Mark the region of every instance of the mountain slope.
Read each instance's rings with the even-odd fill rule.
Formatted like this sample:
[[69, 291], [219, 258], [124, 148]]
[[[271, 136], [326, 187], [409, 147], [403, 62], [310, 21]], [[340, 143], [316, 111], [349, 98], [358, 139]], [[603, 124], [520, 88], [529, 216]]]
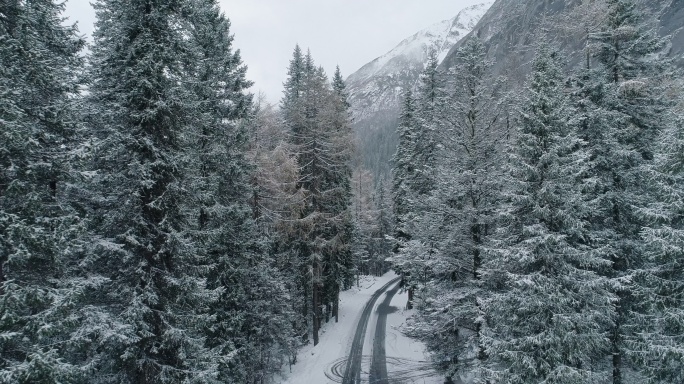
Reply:
[[365, 166], [381, 177], [388, 175], [389, 169], [389, 161], [396, 147], [396, 140], [394, 133], [401, 97], [405, 88], [413, 88], [422, 72], [430, 51], [434, 50], [440, 59], [444, 58], [454, 45], [471, 31], [494, 1], [489, 1], [463, 9], [456, 17], [433, 25], [404, 40], [392, 50], [365, 65], [346, 79], [347, 86], [349, 91], [355, 130], [359, 139]]
[[[594, 32], [601, 21], [603, 13], [601, 8], [606, 3], [601, 1], [590, 2], [579, 0], [532, 0], [528, 1], [510, 0], [497, 0], [488, 10], [468, 36], [456, 43], [441, 63], [443, 69], [453, 66], [458, 48], [471, 37], [477, 36], [484, 41], [488, 51], [488, 57], [494, 60], [493, 75], [507, 75], [516, 85], [524, 82], [529, 71], [529, 65], [534, 55], [534, 45], [541, 39], [554, 40], [566, 53], [566, 62], [569, 68], [584, 60], [587, 30]], [[684, 0], [639, 0], [645, 12], [654, 14], [658, 23], [654, 26], [662, 36], [672, 36], [672, 42], [669, 53], [678, 65], [684, 65]]]
[[444, 58], [454, 45], [471, 31], [493, 2], [489, 2], [469, 7], [463, 10], [455, 17], [433, 25], [404, 40], [392, 50], [365, 65], [346, 79], [347, 85], [350, 91], [350, 101], [352, 105], [354, 117], [357, 121], [370, 116], [374, 113], [383, 110], [396, 110], [398, 97], [404, 87], [413, 86], [427, 61], [429, 50], [435, 50], [440, 58]]

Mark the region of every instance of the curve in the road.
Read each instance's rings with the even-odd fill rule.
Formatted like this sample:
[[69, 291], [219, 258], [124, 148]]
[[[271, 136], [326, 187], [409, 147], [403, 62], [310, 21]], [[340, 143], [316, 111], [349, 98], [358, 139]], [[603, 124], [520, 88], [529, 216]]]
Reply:
[[363, 344], [369, 319], [376, 301], [387, 288], [393, 284], [397, 283], [401, 277], [397, 277], [386, 284], [376, 291], [365, 305], [354, 336], [342, 382], [344, 384], [356, 384], [361, 382], [361, 364], [363, 357]]
[[390, 305], [391, 301], [400, 288], [398, 284], [386, 293], [386, 297], [377, 308], [378, 316], [373, 345], [373, 350], [370, 368], [370, 372], [369, 383], [374, 384], [389, 384], [387, 370], [387, 366], [385, 342], [387, 317], [391, 310]]

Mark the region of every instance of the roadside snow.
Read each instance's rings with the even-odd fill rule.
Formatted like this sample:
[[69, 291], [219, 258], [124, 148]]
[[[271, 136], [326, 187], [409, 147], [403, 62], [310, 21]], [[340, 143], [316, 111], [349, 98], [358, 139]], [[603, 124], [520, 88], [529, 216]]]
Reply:
[[424, 344], [414, 339], [405, 336], [401, 331], [406, 322], [407, 318], [413, 314], [415, 310], [406, 310], [406, 304], [408, 300], [408, 292], [400, 291], [395, 295], [390, 304], [396, 310], [387, 316], [386, 351], [388, 376], [403, 384], [440, 384], [444, 383], [443, 377], [429, 367], [429, 357]]
[[[359, 286], [340, 293], [340, 314], [339, 323], [335, 323], [333, 319], [322, 327], [318, 346], [310, 344], [301, 349], [297, 357], [297, 363], [291, 367], [285, 365], [282, 372], [281, 384], [321, 384], [336, 383], [326, 377], [325, 372], [340, 359], [348, 355], [356, 328], [362, 311], [365, 304], [378, 289], [398, 276], [393, 272], [389, 272], [381, 277], [363, 276], [360, 280]], [[370, 328], [374, 329], [377, 318], [377, 313], [371, 318], [366, 336], [366, 341], [370, 332]], [[364, 355], [370, 354], [369, 350], [364, 345]]]

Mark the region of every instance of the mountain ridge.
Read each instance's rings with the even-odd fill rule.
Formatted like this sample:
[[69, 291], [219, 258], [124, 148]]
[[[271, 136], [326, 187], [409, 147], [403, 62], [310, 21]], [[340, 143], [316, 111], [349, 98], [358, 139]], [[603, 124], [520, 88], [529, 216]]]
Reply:
[[434, 24], [406, 38], [391, 50], [366, 64], [345, 79], [348, 90], [354, 129], [357, 135], [358, 143], [365, 167], [371, 170], [376, 176], [385, 177], [389, 175], [389, 161], [395, 150], [396, 142], [394, 135], [398, 113], [404, 89], [414, 88], [427, 62], [429, 51], [434, 50], [440, 60], [446, 57], [451, 48], [471, 31], [495, 0], [487, 0], [482, 3], [464, 8], [454, 17]]
[[352, 112], [355, 120], [362, 119], [375, 112], [382, 110], [394, 110], [398, 105], [397, 101], [404, 88], [413, 86], [423, 69], [428, 57], [429, 50], [435, 50], [440, 60], [445, 57], [453, 45], [471, 31], [493, 1], [483, 3], [464, 8], [453, 18], [436, 23], [403, 40], [390, 51], [378, 57], [347, 77], [346, 81], [350, 94], [350, 101], [353, 106]]

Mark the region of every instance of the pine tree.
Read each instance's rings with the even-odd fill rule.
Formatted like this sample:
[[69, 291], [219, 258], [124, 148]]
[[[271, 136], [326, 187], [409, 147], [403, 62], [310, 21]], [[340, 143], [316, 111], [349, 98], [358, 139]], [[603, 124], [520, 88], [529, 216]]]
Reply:
[[437, 166], [436, 162], [437, 154], [437, 143], [438, 139], [437, 126], [438, 110], [441, 97], [441, 91], [444, 85], [441, 72], [438, 66], [438, 59], [436, 51], [429, 51], [427, 64], [420, 76], [416, 98], [416, 121], [417, 125], [413, 158], [414, 163], [417, 167], [417, 178], [413, 182], [413, 187], [419, 195], [428, 196], [434, 191]]
[[242, 63], [239, 51], [233, 51], [229, 20], [222, 16], [215, 0], [196, 0], [190, 18], [192, 25], [193, 66], [188, 72], [195, 75], [191, 83], [195, 103], [192, 107], [192, 124], [185, 130], [193, 133], [192, 139], [187, 145], [187, 189], [191, 191], [189, 220], [193, 222], [191, 236], [197, 252], [204, 259], [209, 270], [207, 276], [208, 288], [218, 294], [218, 301], [210, 306], [208, 313], [212, 320], [207, 332], [207, 345], [219, 360], [219, 382], [261, 382], [278, 369], [280, 356], [289, 352], [291, 318], [281, 277], [274, 269], [274, 262], [269, 258], [253, 218], [253, 212], [248, 200], [253, 196], [249, 181], [253, 170], [247, 160], [248, 124], [252, 111], [251, 95], [246, 90], [251, 84], [245, 77], [246, 68]]
[[303, 301], [299, 309], [304, 324], [309, 324], [314, 343], [318, 344], [318, 333], [322, 320], [331, 314], [336, 317], [337, 305], [340, 285], [350, 285], [353, 272], [351, 245], [353, 229], [349, 207], [351, 202], [350, 169], [351, 150], [349, 146], [351, 130], [349, 126], [345, 92], [339, 73], [334, 88], [329, 82], [322, 68], [316, 67], [310, 52], [304, 57], [296, 46], [288, 73], [282, 105], [284, 121], [290, 135], [290, 142], [296, 150], [300, 177], [298, 188], [302, 189], [305, 202], [297, 224], [299, 234], [290, 245], [298, 256], [299, 288]]
[[376, 230], [375, 226], [377, 222], [375, 215], [375, 209], [372, 198], [373, 179], [371, 174], [368, 170], [357, 168], [354, 173], [352, 180], [354, 198], [352, 208], [353, 212], [355, 233], [354, 238], [354, 250], [357, 267], [358, 265], [357, 275], [362, 274], [370, 275], [374, 269], [374, 251], [372, 241], [373, 232]]
[[327, 278], [324, 301], [326, 306], [326, 322], [329, 314], [339, 321], [339, 296], [340, 290], [350, 288], [357, 268], [353, 260], [352, 248], [353, 238], [353, 219], [351, 210], [352, 198], [351, 178], [352, 178], [353, 133], [350, 121], [350, 107], [347, 89], [338, 65], [333, 76], [328, 110], [330, 126], [326, 129], [330, 130], [332, 146], [331, 150], [333, 163], [327, 168], [326, 205], [325, 210], [330, 216], [331, 229], [329, 235], [332, 240], [326, 252], [326, 264], [324, 272]]
[[384, 179], [377, 183], [376, 201], [375, 206], [377, 211], [376, 220], [376, 231], [373, 236], [375, 241], [374, 248], [374, 252], [376, 255], [378, 274], [383, 274], [387, 271], [389, 266], [387, 260], [391, 255], [394, 246], [391, 238], [393, 234], [393, 228], [392, 203], [390, 194], [387, 192], [389, 188], [388, 181]]
[[393, 158], [392, 194], [395, 222], [395, 236], [398, 241], [407, 241], [411, 239], [408, 227], [410, 220], [411, 202], [413, 191], [411, 182], [415, 180], [416, 166], [412, 160], [415, 142], [416, 130], [415, 102], [411, 90], [407, 89], [405, 92], [399, 124], [397, 130], [399, 141], [396, 152]]
[[438, 153], [435, 189], [428, 201], [431, 206], [427, 211], [432, 211], [419, 224], [423, 231], [429, 234], [421, 237], [429, 241], [429, 257], [425, 257], [421, 269], [432, 271], [433, 276], [420, 293], [418, 305], [419, 313], [413, 325], [413, 332], [427, 343], [435, 358], [448, 377], [473, 372], [485, 357], [480, 337], [482, 311], [478, 303], [483, 294], [480, 288], [483, 258], [482, 252], [488, 237], [492, 234], [502, 186], [503, 149], [506, 142], [506, 127], [502, 124], [506, 95], [501, 91], [502, 81], [498, 79], [489, 80], [486, 73], [493, 63], [486, 59], [484, 45], [476, 37], [466, 42], [458, 51], [456, 65], [450, 71], [444, 90], [436, 103], [436, 140], [443, 147]]
[[682, 176], [682, 145], [684, 121], [670, 110], [665, 114], [668, 121], [660, 139], [659, 153], [655, 159], [655, 166], [649, 173], [648, 183], [652, 189], [654, 199], [644, 211], [650, 225], [644, 228], [642, 235], [646, 243], [646, 268], [637, 280], [643, 291], [638, 300], [646, 306], [642, 309], [646, 316], [640, 336], [642, 340], [637, 344], [639, 354], [637, 360], [650, 383], [671, 383], [684, 381], [684, 370], [680, 363], [684, 358], [684, 280], [682, 245], [683, 237], [682, 219], [684, 180]]
[[79, 289], [84, 283], [83, 279], [72, 278], [72, 270], [78, 262], [76, 251], [81, 233], [81, 220], [69, 202], [67, 192], [74, 179], [69, 163], [78, 128], [74, 102], [78, 99], [79, 83], [75, 80], [84, 61], [78, 56], [85, 43], [74, 26], [64, 26], [61, 14], [65, 5], [48, 0], [32, 1], [5, 1], [0, 6], [0, 383], [39, 383], [78, 382], [80, 367], [72, 354], [77, 342], [70, 336], [77, 326], [76, 304], [79, 300]]
[[206, 264], [192, 242], [186, 240], [187, 222], [183, 209], [185, 200], [189, 198], [182, 184], [186, 174], [183, 164], [183, 134], [193, 116], [187, 109], [186, 101], [195, 99], [186, 85], [186, 64], [192, 60], [193, 47], [188, 39], [190, 2], [145, 0], [100, 0], [95, 5], [98, 17], [91, 60], [89, 98], [94, 115], [89, 118], [94, 134], [91, 223], [92, 245], [87, 263], [91, 274], [103, 276], [109, 282], [95, 292], [91, 311], [100, 311], [99, 320], [89, 331], [93, 346], [89, 349], [96, 372], [90, 382], [142, 383], [209, 382], [217, 378], [218, 366], [205, 342], [202, 329], [211, 326], [212, 319], [207, 310], [216, 303], [217, 295], [206, 287], [206, 274], [201, 266]]
[[[585, 190], [591, 226], [590, 240], [593, 252], [611, 262], [611, 266], [602, 272], [612, 279], [613, 291], [617, 296], [614, 324], [611, 329], [613, 384], [643, 381], [638, 363], [638, 351], [645, 349], [638, 339], [643, 327], [645, 310], [639, 298], [643, 294], [635, 279], [645, 267], [644, 242], [640, 234], [646, 223], [640, 213], [650, 200], [652, 195], [641, 180], [646, 179], [645, 171], [653, 164], [656, 140], [662, 125], [661, 119], [662, 105], [658, 94], [660, 65], [657, 55], [664, 45], [652, 29], [642, 23], [636, 4], [630, 0], [609, 0], [606, 20], [600, 32], [589, 34], [590, 47], [596, 60], [589, 60], [589, 65], [597, 64], [595, 68], [589, 68], [581, 77], [577, 98], [582, 117], [580, 133], [587, 142], [591, 160], [588, 176], [594, 180], [593, 185]], [[624, 372], [633, 368], [633, 374]]]
[[484, 302], [483, 310], [487, 326], [482, 335], [488, 357], [487, 370], [491, 381], [510, 383], [579, 383], [604, 382], [610, 375], [602, 363], [609, 349], [606, 331], [612, 320], [612, 299], [607, 279], [596, 272], [608, 264], [604, 259], [589, 252], [586, 242], [588, 226], [582, 192], [587, 161], [582, 142], [568, 123], [574, 116], [564, 89], [562, 76], [556, 55], [543, 45], [538, 51], [528, 89], [528, 100], [522, 111], [519, 131], [510, 163], [510, 192], [506, 194], [508, 205], [503, 215], [502, 228], [497, 240], [489, 251], [484, 274], [487, 285], [493, 289]]
[[420, 165], [416, 160], [418, 149], [417, 141], [420, 135], [420, 125], [416, 103], [411, 90], [407, 89], [405, 93], [397, 133], [399, 140], [396, 151], [393, 157], [392, 180], [392, 196], [395, 222], [394, 229], [395, 246], [392, 261], [393, 270], [402, 275], [402, 287], [408, 290], [409, 296], [407, 306], [411, 310], [416, 283], [420, 275], [418, 264], [423, 252], [422, 244], [416, 239], [415, 226], [415, 221], [418, 216], [416, 202], [418, 197], [417, 184], [421, 170]]

